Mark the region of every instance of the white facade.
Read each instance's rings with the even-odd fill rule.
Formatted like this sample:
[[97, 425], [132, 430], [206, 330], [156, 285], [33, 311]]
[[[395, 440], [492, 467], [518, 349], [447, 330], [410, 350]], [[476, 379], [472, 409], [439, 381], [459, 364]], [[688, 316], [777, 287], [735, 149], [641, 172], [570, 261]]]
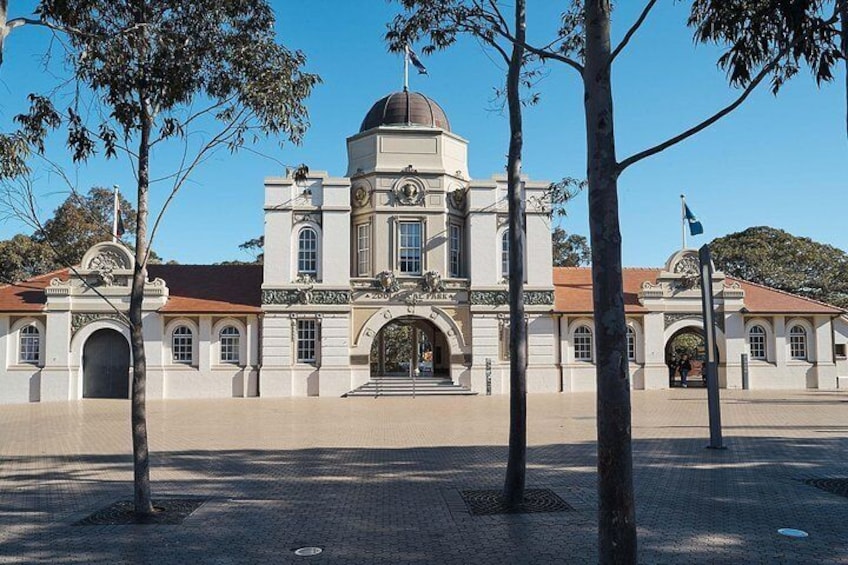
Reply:
[[[209, 398], [263, 396], [341, 396], [368, 382], [374, 375], [374, 352], [383, 349], [381, 329], [399, 321], [429, 336], [433, 370], [476, 393], [509, 394], [507, 278], [505, 239], [507, 220], [505, 175], [475, 181], [468, 176], [467, 141], [451, 132], [441, 108], [422, 96], [399, 92], [375, 104], [358, 133], [347, 140], [348, 166], [344, 178], [313, 171], [306, 180], [273, 177], [265, 180], [264, 266], [151, 266], [143, 304], [148, 398]], [[65, 271], [36, 278], [21, 287], [0, 287], [0, 403], [74, 400], [86, 397], [127, 396], [131, 374], [126, 321], [133, 258], [121, 244], [101, 243], [89, 250], [74, 274]], [[711, 285], [719, 318], [720, 385], [729, 388], [848, 388], [848, 319], [840, 309], [715, 274]], [[553, 269], [546, 183], [523, 179], [527, 205], [525, 306], [528, 335], [528, 392], [566, 393], [595, 390], [594, 328], [591, 309], [591, 272], [586, 269]], [[668, 364], [671, 340], [682, 333], [702, 331], [700, 292], [693, 271], [696, 251], [674, 252], [663, 269], [624, 271], [631, 387], [635, 389], [662, 389], [672, 385]], [[747, 356], [748, 383], [743, 383], [743, 354]]]

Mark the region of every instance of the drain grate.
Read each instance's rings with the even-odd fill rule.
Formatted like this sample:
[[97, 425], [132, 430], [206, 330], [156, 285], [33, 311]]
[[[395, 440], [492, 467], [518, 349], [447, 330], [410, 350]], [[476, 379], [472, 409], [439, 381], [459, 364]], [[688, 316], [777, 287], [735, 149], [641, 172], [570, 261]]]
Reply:
[[202, 499], [194, 498], [192, 499], [161, 499], [156, 501], [154, 505], [155, 511], [153, 515], [142, 518], [137, 517], [134, 512], [134, 505], [132, 501], [118, 501], [73, 524], [79, 526], [106, 525], [131, 525], [135, 524], [158, 525], [179, 525], [191, 514], [206, 501]]
[[506, 504], [501, 490], [468, 490], [459, 492], [470, 514], [474, 516], [553, 512], [562, 512], [574, 509], [550, 489], [526, 489], [524, 500], [520, 505], [512, 506]]
[[806, 484], [818, 488], [827, 492], [848, 498], [848, 478], [819, 478], [815, 479], [807, 479], [803, 481]]

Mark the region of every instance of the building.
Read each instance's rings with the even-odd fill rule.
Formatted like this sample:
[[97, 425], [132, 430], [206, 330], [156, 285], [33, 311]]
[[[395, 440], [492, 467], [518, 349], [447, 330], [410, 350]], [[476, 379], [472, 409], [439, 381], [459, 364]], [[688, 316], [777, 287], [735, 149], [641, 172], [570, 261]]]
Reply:
[[[467, 164], [467, 141], [452, 132], [442, 107], [423, 95], [404, 91], [379, 99], [365, 116], [359, 132], [347, 139], [348, 169], [343, 178], [313, 171], [306, 181], [272, 177], [265, 181], [265, 265], [206, 266], [150, 265], [143, 306], [149, 398], [341, 396], [366, 386], [378, 375], [397, 370], [450, 382], [456, 390], [508, 394], [508, 259], [506, 178], [470, 179]], [[14, 403], [128, 396], [130, 377], [129, 333], [120, 316], [128, 307], [132, 257], [121, 244], [103, 242], [89, 249], [78, 268], [45, 274], [17, 286], [0, 287], [0, 402]], [[731, 389], [743, 387], [743, 353], [750, 388], [848, 388], [848, 318], [837, 308], [715, 273], [712, 284], [719, 314], [720, 384]], [[546, 183], [525, 179], [527, 256], [525, 298], [528, 333], [528, 392], [565, 392], [594, 390], [594, 343], [589, 269], [553, 269]], [[624, 274], [631, 381], [634, 389], [659, 389], [678, 384], [668, 365], [679, 352], [678, 339], [696, 356], [702, 326], [695, 251], [675, 251], [663, 269], [625, 269]], [[405, 365], [388, 357], [390, 328], [404, 328], [412, 342]]]

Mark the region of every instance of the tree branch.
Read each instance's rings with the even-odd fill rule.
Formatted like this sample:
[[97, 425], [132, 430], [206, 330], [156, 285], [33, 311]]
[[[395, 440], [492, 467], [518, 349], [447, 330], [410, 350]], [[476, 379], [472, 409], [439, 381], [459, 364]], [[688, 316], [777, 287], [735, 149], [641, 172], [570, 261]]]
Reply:
[[622, 40], [619, 44], [613, 51], [609, 59], [610, 66], [616, 57], [626, 46], [646, 19], [649, 13], [656, 3], [657, 0], [649, 0], [637, 20], [627, 32]]

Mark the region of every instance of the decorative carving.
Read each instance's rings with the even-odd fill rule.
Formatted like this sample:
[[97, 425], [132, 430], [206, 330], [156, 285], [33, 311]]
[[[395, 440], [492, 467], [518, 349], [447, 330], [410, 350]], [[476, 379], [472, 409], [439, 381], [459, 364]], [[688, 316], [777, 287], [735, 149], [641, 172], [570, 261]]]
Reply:
[[389, 271], [382, 271], [376, 275], [376, 286], [384, 293], [397, 292], [400, 287], [399, 282], [395, 274]]
[[132, 267], [126, 256], [115, 249], [109, 248], [105, 248], [100, 251], [90, 260], [86, 266], [87, 269], [96, 271], [130, 270]]
[[421, 282], [421, 285], [425, 292], [430, 293], [442, 292], [445, 290], [445, 286], [441, 276], [437, 271], [432, 270], [425, 273]]
[[692, 276], [687, 273], [682, 277], [678, 280], [673, 283], [674, 289], [681, 291], [699, 289], [701, 288], [701, 283], [700, 276]]
[[345, 305], [351, 303], [351, 292], [348, 290], [316, 290], [311, 287], [299, 289], [264, 289], [262, 292], [262, 303], [269, 305], [289, 305], [302, 304], [306, 305], [310, 304], [319, 305]]
[[422, 302], [421, 296], [417, 293], [413, 292], [406, 296], [404, 302], [409, 306], [413, 307]]
[[119, 322], [122, 324], [126, 324], [125, 319], [121, 316], [114, 312], [112, 313], [72, 313], [71, 324], [72, 335], [76, 333], [85, 326], [93, 322], [100, 320], [114, 320]]
[[417, 171], [413, 166], [411, 163], [401, 170], [401, 172], [408, 174], [412, 173], [413, 174], [417, 173]]
[[305, 284], [309, 285], [315, 282], [313, 276], [307, 273], [299, 273], [294, 282], [300, 284]]
[[462, 188], [457, 188], [451, 192], [449, 201], [454, 208], [460, 210], [464, 208], [465, 202], [465, 192]]
[[[472, 305], [481, 305], [500, 306], [508, 304], [509, 299], [509, 295], [507, 291], [471, 291], [469, 294], [469, 300]], [[550, 305], [554, 304], [554, 295], [553, 291], [524, 291], [524, 303], [529, 306]]]
[[352, 195], [353, 199], [353, 203], [355, 207], [361, 207], [365, 206], [368, 202], [369, 197], [369, 193], [364, 185], [358, 185], [354, 190]]
[[409, 177], [403, 177], [395, 185], [394, 190], [395, 200], [402, 205], [407, 206], [419, 205], [423, 203], [426, 191], [422, 182], [417, 179]]
[[320, 213], [304, 212], [297, 212], [293, 214], [293, 222], [295, 225], [301, 223], [312, 223], [321, 227], [322, 223], [322, 217]]
[[697, 277], [700, 273], [700, 265], [698, 257], [695, 253], [685, 253], [676, 264], [673, 271], [674, 273]]

